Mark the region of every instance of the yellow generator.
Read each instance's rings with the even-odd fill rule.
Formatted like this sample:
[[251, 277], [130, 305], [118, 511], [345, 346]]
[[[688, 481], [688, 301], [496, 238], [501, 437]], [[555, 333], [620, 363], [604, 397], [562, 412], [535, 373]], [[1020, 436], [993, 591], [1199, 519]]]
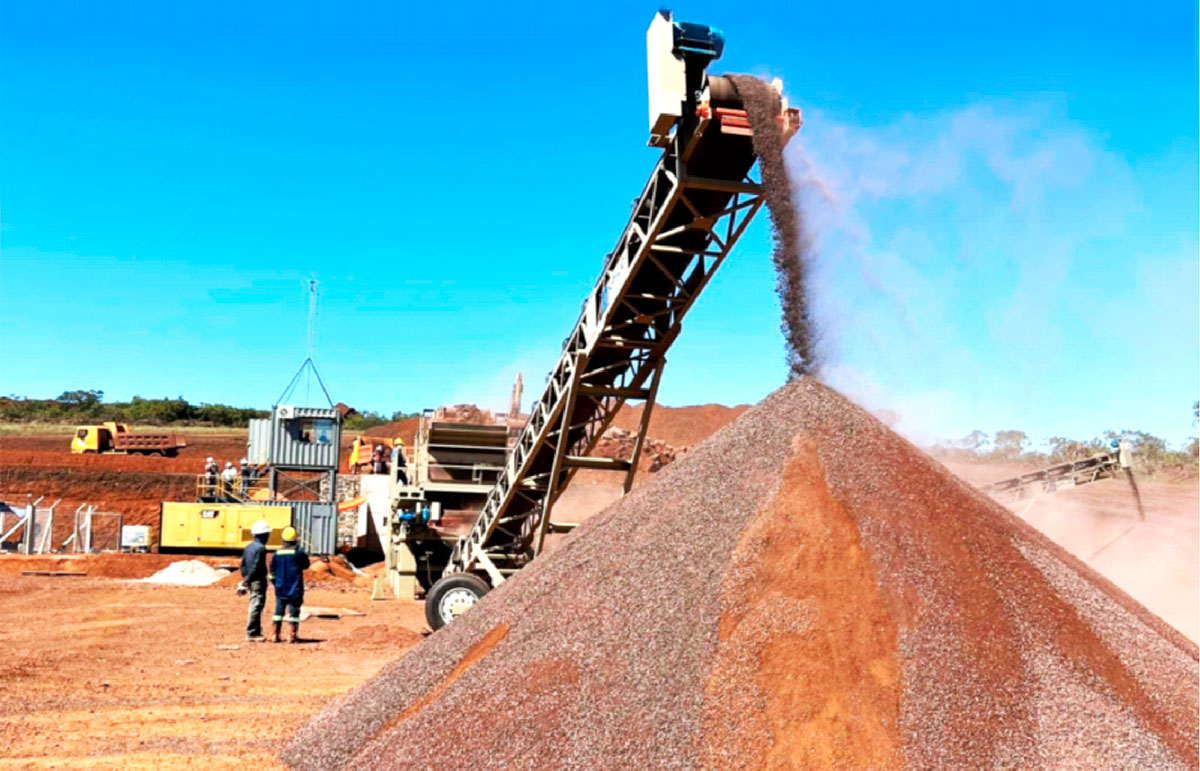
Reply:
[[268, 549], [276, 549], [282, 544], [281, 531], [292, 524], [292, 508], [287, 506], [265, 506], [234, 503], [199, 503], [165, 502], [161, 506], [159, 544], [162, 549], [219, 549], [242, 550], [252, 539], [250, 528], [256, 521], [265, 520], [271, 525], [272, 531], [268, 541]]

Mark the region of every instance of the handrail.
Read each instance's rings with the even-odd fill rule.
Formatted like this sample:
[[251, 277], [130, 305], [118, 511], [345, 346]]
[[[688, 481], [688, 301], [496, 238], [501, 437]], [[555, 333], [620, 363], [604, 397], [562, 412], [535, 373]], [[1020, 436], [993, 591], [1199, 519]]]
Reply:
[[220, 502], [244, 502], [258, 499], [254, 497], [256, 493], [265, 492], [269, 493], [270, 481], [268, 477], [245, 477], [240, 475], [231, 482], [220, 475], [198, 474], [196, 478], [196, 496], [198, 500], [208, 500]]

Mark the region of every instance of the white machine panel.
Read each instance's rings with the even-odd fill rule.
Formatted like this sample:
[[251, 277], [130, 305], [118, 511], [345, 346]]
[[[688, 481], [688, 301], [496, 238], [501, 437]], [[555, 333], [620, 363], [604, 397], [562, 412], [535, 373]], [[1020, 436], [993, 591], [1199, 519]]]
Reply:
[[658, 12], [655, 16], [647, 32], [650, 146], [665, 147], [671, 128], [681, 115], [682, 104], [686, 98], [686, 77], [684, 60], [674, 54], [674, 25], [668, 12]]

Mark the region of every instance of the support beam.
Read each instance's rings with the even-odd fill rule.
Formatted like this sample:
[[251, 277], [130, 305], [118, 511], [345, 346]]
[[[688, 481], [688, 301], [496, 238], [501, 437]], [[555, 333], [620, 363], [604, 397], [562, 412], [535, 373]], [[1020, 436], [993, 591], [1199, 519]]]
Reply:
[[609, 471], [628, 471], [630, 467], [630, 461], [612, 458], [585, 456], [566, 456], [564, 460], [564, 465], [570, 468]]
[[623, 486], [622, 496], [627, 495], [631, 490], [636, 474], [656, 397], [666, 360], [664, 356], [658, 363], [652, 376], [649, 394], [643, 406], [643, 411], [631, 455], [629, 468]]
[[481, 552], [477, 556], [478, 563], [482, 566], [492, 582], [493, 587], [498, 587], [505, 579], [504, 577], [487, 555]]
[[649, 389], [639, 388], [624, 388], [613, 386], [599, 386], [582, 384], [580, 388], [580, 394], [584, 396], [603, 398], [616, 398], [642, 400], [647, 398], [650, 393]]
[[631, 339], [612, 337], [601, 337], [597, 343], [598, 347], [621, 349], [651, 350], [659, 344], [660, 340]]
[[556, 444], [545, 496], [542, 502], [541, 516], [533, 549], [535, 556], [542, 551], [547, 530], [551, 519], [550, 514], [558, 493], [559, 481], [564, 459], [570, 442], [571, 415], [573, 411], [578, 392], [580, 379], [582, 374], [579, 357], [575, 356], [574, 371], [571, 377], [562, 411], [560, 428]]

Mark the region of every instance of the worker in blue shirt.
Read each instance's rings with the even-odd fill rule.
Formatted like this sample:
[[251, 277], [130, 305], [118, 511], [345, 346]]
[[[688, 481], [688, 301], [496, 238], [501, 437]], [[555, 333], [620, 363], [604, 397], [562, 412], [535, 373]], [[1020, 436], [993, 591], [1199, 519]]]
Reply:
[[289, 526], [282, 532], [283, 546], [272, 556], [269, 575], [274, 586], [276, 601], [274, 617], [274, 642], [281, 642], [282, 622], [287, 621], [290, 625], [289, 643], [298, 643], [299, 622], [304, 590], [303, 571], [310, 566], [309, 556], [297, 543], [297, 531]]
[[250, 594], [246, 631], [246, 640], [253, 642], [263, 641], [261, 618], [266, 600], [268, 574], [267, 565], [267, 544], [272, 528], [264, 519], [252, 524], [251, 531], [253, 538], [243, 552], [240, 568], [242, 580], [237, 589], [239, 595]]

